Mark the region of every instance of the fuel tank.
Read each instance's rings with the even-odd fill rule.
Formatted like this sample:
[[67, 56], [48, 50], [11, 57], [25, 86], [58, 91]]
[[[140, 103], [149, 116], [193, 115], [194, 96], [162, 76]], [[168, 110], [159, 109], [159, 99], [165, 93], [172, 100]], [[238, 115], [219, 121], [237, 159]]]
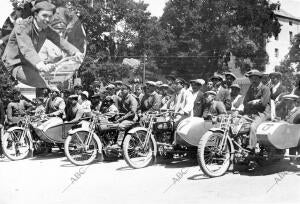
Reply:
[[198, 146], [198, 144], [200, 140], [202, 135], [203, 135], [210, 129], [214, 126], [211, 121], [206, 121], [202, 118], [196, 117], [190, 117], [181, 121], [178, 126], [176, 130], [175, 136], [176, 140], [176, 144], [187, 146]]
[[300, 124], [290, 124], [286, 122], [282, 121], [278, 122], [265, 122], [260, 125], [259, 126], [257, 130], [257, 135], [258, 143], [261, 144], [274, 147], [278, 149], [286, 149], [299, 146], [300, 136]]

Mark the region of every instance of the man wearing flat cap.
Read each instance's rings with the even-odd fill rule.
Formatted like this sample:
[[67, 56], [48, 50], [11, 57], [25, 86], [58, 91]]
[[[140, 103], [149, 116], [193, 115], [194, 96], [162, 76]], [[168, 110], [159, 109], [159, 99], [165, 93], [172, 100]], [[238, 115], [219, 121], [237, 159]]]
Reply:
[[270, 102], [271, 102], [270, 95], [270, 91], [269, 87], [266, 86], [261, 83], [261, 78], [263, 75], [260, 71], [256, 70], [251, 70], [244, 75], [248, 77], [249, 77], [250, 82], [251, 84], [245, 96], [243, 104], [244, 106], [244, 112], [246, 115], [250, 115], [254, 116], [254, 120], [252, 124], [251, 123], [250, 133], [249, 138], [250, 136], [249, 144], [248, 148], [254, 150], [257, 144], [256, 130], [257, 130], [258, 125], [267, 120], [270, 119], [271, 115], [271, 111]]
[[269, 74], [269, 76], [271, 80], [271, 99], [275, 101], [275, 103], [279, 101], [280, 100], [280, 96], [284, 95], [282, 94], [287, 94], [287, 90], [285, 86], [282, 85], [282, 80], [281, 82], [282, 74], [279, 72], [273, 72]]
[[217, 95], [215, 91], [206, 91], [204, 94], [203, 106], [201, 110], [201, 112], [199, 116], [200, 117], [204, 118], [206, 120], [211, 120], [212, 116], [216, 116], [222, 114], [226, 114], [226, 112], [227, 112], [224, 104], [220, 101], [216, 101], [215, 99], [216, 95]]
[[142, 113], [148, 111], [156, 111], [160, 109], [161, 105], [161, 95], [160, 95], [156, 92], [157, 86], [157, 84], [156, 83], [152, 81], [148, 81], [147, 83], [146, 81], [146, 89], [145, 94], [142, 99], [140, 103], [140, 109]]
[[79, 61], [83, 61], [83, 54], [76, 48], [64, 39], [60, 38], [59, 34], [52, 29], [49, 25], [55, 11], [55, 6], [47, 1], [43, 1], [36, 4], [33, 8], [34, 16], [23, 20], [20, 23], [16, 24], [11, 34], [3, 55], [2, 58], [4, 64], [12, 77], [27, 85], [40, 88], [44, 88], [48, 86], [47, 82], [41, 77], [40, 72], [46, 72], [50, 71], [51, 67], [50, 65], [46, 65], [41, 59], [38, 54], [38, 53], [47, 38], [69, 55], [75, 55], [75, 58]]

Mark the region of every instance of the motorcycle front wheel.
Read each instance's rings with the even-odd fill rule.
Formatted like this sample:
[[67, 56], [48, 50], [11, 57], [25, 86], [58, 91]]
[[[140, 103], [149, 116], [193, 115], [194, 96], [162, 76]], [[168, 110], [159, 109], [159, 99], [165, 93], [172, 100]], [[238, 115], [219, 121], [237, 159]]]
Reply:
[[144, 145], [144, 142], [146, 138], [147, 132], [148, 131], [143, 130], [139, 130], [134, 133], [130, 134], [127, 135], [124, 140], [123, 145], [123, 155], [126, 162], [131, 168], [133, 168], [137, 169], [146, 167], [154, 162], [156, 153], [156, 143], [152, 136], [150, 138], [148, 144]]
[[15, 129], [11, 131], [6, 131], [2, 136], [2, 147], [4, 155], [11, 160], [14, 161], [25, 159], [29, 154], [30, 152], [30, 140], [24, 129]]
[[226, 141], [222, 148], [220, 144], [221, 142], [223, 137], [223, 133], [219, 133], [207, 132], [207, 133], [203, 135], [199, 143], [198, 148], [198, 152], [197, 156], [198, 162], [203, 173], [209, 177], [218, 177], [224, 175], [229, 168], [231, 163], [230, 156], [230, 147], [228, 142]]
[[93, 138], [97, 135], [93, 134], [89, 143], [87, 145], [87, 140], [89, 135], [89, 131], [79, 131], [72, 135], [69, 135], [65, 141], [64, 146], [64, 148], [65, 154], [70, 162], [75, 165], [81, 166], [83, 165], [87, 165], [93, 162], [97, 156], [98, 148], [98, 146], [95, 138]]

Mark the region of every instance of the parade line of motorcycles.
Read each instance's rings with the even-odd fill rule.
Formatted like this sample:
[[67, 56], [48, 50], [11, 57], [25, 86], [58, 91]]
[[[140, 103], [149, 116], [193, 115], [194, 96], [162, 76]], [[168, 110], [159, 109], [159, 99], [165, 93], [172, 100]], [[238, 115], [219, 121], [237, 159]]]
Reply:
[[[279, 161], [284, 157], [285, 150], [297, 146], [300, 138], [299, 130], [300, 125], [292, 124], [282, 121], [270, 121], [260, 124], [257, 130], [257, 135], [260, 151], [253, 153], [246, 148], [249, 143], [249, 135], [252, 119], [235, 113], [217, 116], [208, 121], [198, 117], [186, 118], [180, 122], [175, 130], [173, 121], [177, 114], [170, 110], [165, 110], [157, 112], [149, 112], [145, 114], [127, 130], [122, 140], [122, 144], [118, 144], [118, 137], [119, 125], [107, 115], [94, 112], [92, 117], [84, 118], [79, 122], [75, 123], [64, 122], [58, 117], [48, 117], [47, 115], [38, 113], [25, 116], [21, 125], [12, 127], [1, 131], [2, 146], [5, 156], [11, 160], [20, 160], [33, 155], [33, 152], [46, 148], [57, 147], [64, 150], [69, 161], [76, 165], [88, 165], [97, 159], [101, 161], [118, 159], [123, 156], [127, 164], [133, 168], [143, 168], [155, 163], [157, 157], [173, 158], [174, 155], [197, 155], [198, 162], [204, 174], [210, 177], [216, 177], [224, 175], [232, 164], [240, 163], [249, 164], [252, 160], [262, 164]], [[54, 123], [58, 126], [49, 125]]]

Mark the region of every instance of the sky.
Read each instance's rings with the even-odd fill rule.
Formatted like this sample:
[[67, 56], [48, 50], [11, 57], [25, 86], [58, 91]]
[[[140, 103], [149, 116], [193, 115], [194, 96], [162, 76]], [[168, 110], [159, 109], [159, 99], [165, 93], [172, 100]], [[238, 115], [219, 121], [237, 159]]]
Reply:
[[[281, 4], [281, 8], [288, 12], [297, 17], [300, 17], [300, 0], [279, 0]], [[145, 3], [149, 4], [148, 10], [150, 11], [153, 16], [155, 16], [160, 17], [163, 13], [163, 11], [165, 4], [168, 0], [144, 0]], [[0, 0], [0, 25], [2, 25], [5, 20], [12, 10], [12, 6], [11, 5], [10, 0]], [[272, 0], [270, 1], [275, 2], [279, 1], [277, 0]], [[134, 1], [138, 1], [140, 0], [136, 0]]]

